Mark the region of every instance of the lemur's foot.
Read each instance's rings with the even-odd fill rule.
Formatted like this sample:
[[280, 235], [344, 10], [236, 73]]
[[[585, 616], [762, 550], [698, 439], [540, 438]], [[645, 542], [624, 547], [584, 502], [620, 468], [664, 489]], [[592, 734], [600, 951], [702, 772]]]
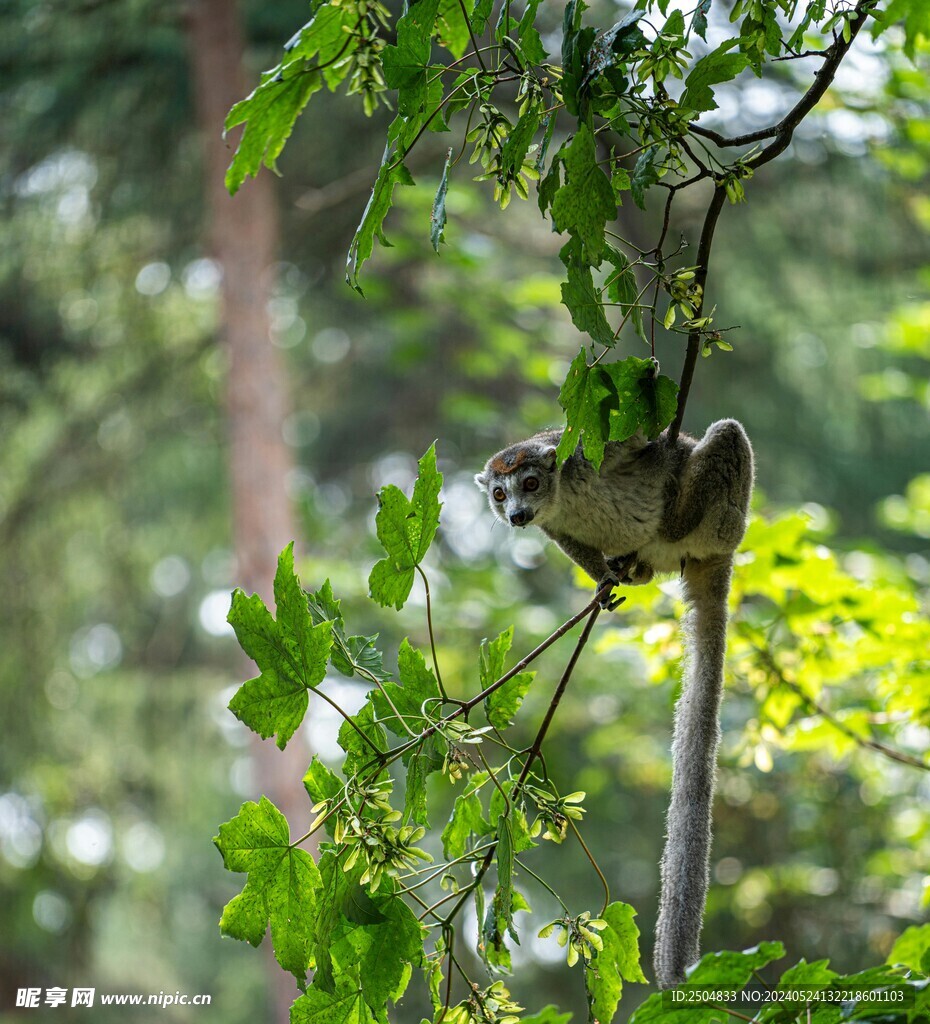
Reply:
[[605, 610], [612, 611], [625, 601], [625, 597], [621, 597], [614, 600], [612, 597], [613, 588], [622, 582], [615, 572], [609, 570], [601, 579], [598, 583], [597, 588], [598, 593], [604, 592], [600, 599], [600, 607]]
[[637, 553], [633, 552], [627, 555], [613, 556], [607, 559], [607, 564], [610, 571], [618, 576], [620, 583], [626, 585], [641, 585], [650, 582], [654, 574], [654, 570], [648, 563], [640, 561]]

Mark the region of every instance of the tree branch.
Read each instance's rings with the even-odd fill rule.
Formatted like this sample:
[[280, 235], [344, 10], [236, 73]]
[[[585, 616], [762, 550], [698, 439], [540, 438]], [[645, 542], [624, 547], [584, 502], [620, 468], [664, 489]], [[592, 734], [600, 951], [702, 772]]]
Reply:
[[808, 708], [821, 716], [836, 730], [860, 746], [874, 751], [896, 762], [930, 772], [930, 764], [915, 756], [901, 751], [873, 738], [860, 736], [821, 704], [805, 692], [800, 685], [784, 675], [770, 651], [753, 643], [752, 645], [777, 683], [787, 688], [797, 695]]
[[[840, 65], [865, 23], [866, 15], [876, 4], [878, 0], [859, 0], [854, 10], [855, 20], [850, 20], [849, 40], [840, 35], [826, 52], [825, 62], [816, 74], [814, 83], [789, 112], [776, 126], [730, 139], [726, 139], [697, 125], [690, 125], [691, 132], [708, 138], [722, 146], [742, 145], [770, 138], [774, 140], [752, 159], [745, 162], [745, 166], [754, 170], [779, 156], [790, 144], [795, 130], [821, 99], [833, 81]], [[717, 182], [704, 222], [698, 254], [695, 281], [702, 287], [701, 308], [705, 297], [709, 258], [716, 226], [725, 198], [725, 191], [721, 183]], [[676, 439], [680, 431], [700, 348], [701, 331], [694, 330], [689, 334], [685, 360], [681, 376], [676, 416], [669, 428], [668, 435], [671, 440]]]
[[[723, 207], [726, 196], [725, 188], [719, 183], [716, 187], [705, 217], [697, 257], [697, 269], [695, 273], [695, 283], [701, 287], [700, 307], [695, 312], [695, 317], [703, 310], [710, 255], [717, 222]], [[673, 441], [678, 437], [682, 423], [700, 347], [701, 331], [696, 329], [689, 333], [685, 360], [681, 375], [676, 415], [668, 430], [669, 439]]]

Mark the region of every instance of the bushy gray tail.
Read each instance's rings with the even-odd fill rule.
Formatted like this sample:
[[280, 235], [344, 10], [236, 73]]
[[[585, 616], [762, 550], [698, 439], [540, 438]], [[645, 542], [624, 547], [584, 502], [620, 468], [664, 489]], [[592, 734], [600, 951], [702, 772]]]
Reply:
[[700, 935], [708, 887], [712, 805], [715, 779], [726, 638], [727, 604], [732, 566], [731, 556], [687, 561], [683, 575], [686, 599], [690, 608], [683, 625], [686, 653], [683, 689], [676, 708], [672, 749], [673, 776], [671, 800], [667, 820], [667, 838], [661, 865], [661, 890], [654, 959], [655, 974], [659, 987], [664, 989], [684, 981], [686, 968], [698, 960]]

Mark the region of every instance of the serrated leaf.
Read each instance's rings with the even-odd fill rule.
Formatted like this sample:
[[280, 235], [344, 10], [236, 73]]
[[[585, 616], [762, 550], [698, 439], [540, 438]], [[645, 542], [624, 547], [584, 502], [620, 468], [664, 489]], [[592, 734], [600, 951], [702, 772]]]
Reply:
[[596, 38], [587, 56], [587, 69], [582, 85], [586, 86], [606, 70], [620, 63], [625, 63], [632, 52], [645, 46], [647, 41], [637, 23], [645, 16], [645, 10], [632, 10], [622, 19]]
[[493, 0], [476, 0], [473, 7], [470, 19], [472, 30], [477, 37], [483, 35], [486, 30], [488, 21], [493, 10]]
[[560, 285], [562, 302], [569, 310], [573, 324], [581, 331], [588, 334], [594, 341], [606, 347], [613, 347], [615, 341], [612, 330], [607, 320], [600, 294], [594, 284], [591, 266], [584, 257], [582, 244], [578, 238], [574, 238], [560, 250], [560, 257], [567, 270], [567, 280]]
[[450, 148], [447, 153], [440, 182], [433, 202], [430, 219], [430, 237], [434, 250], [438, 253], [440, 244], [444, 239], [444, 231], [447, 220], [445, 205], [448, 188], [448, 175], [454, 149]]
[[464, 13], [464, 5], [462, 0], [440, 0], [437, 18], [437, 36], [439, 43], [449, 50], [455, 59], [461, 58], [470, 40], [469, 26]]
[[398, 655], [399, 683], [387, 682], [370, 696], [381, 723], [397, 736], [408, 738], [412, 732], [419, 733], [429, 724], [429, 719], [424, 716], [424, 707], [434, 715], [438, 712], [441, 699], [441, 693], [434, 673], [426, 664], [424, 654], [410, 645], [409, 640], [405, 638], [401, 644]]
[[554, 226], [558, 232], [567, 231], [581, 240], [585, 247], [588, 263], [597, 263], [604, 252], [605, 244], [605, 225], [616, 217], [616, 206], [610, 181], [598, 165], [594, 137], [587, 125], [582, 124], [564, 153], [565, 183], [556, 193], [552, 203], [551, 213]]
[[606, 403], [611, 398], [611, 393], [600, 367], [588, 367], [584, 348], [571, 364], [567, 377], [560, 391], [559, 402], [566, 414], [566, 425], [557, 449], [557, 458], [562, 461], [573, 453], [580, 440], [584, 455], [596, 468], [600, 466], [608, 437], [609, 421]]
[[[551, 206], [554, 197], [561, 186], [561, 171], [560, 171], [563, 146], [555, 155], [548, 171], [540, 180], [538, 186], [538, 206], [543, 216]], [[541, 172], [541, 165], [538, 159], [536, 168]], [[549, 124], [555, 124], [554, 116]]]
[[506, 945], [506, 938], [508, 934], [517, 942], [518, 938], [513, 925], [513, 883], [514, 846], [509, 816], [502, 814], [498, 817], [496, 833], [497, 839], [496, 856], [498, 883], [482, 927], [482, 939], [478, 949], [487, 965], [502, 971], [510, 971], [511, 957]]
[[240, 124], [247, 123], [226, 177], [226, 185], [231, 194], [235, 193], [248, 175], [256, 176], [262, 164], [275, 171], [275, 162], [290, 135], [297, 118], [312, 94], [321, 88], [320, 73], [306, 65], [317, 54], [320, 65], [332, 62], [341, 52], [348, 56], [358, 43], [343, 30], [349, 25], [350, 13], [347, 8], [324, 4], [319, 7], [314, 16], [285, 47], [285, 59], [275, 68], [263, 75], [260, 85], [245, 99], [236, 104], [227, 115], [225, 126], [226, 131]]
[[930, 950], [930, 924], [909, 926], [896, 940], [885, 962], [890, 965], [896, 965], [901, 964], [921, 973], [927, 973], [922, 963]]
[[645, 191], [652, 185], [659, 181], [657, 162], [659, 155], [658, 146], [649, 146], [638, 156], [630, 182], [630, 186], [634, 201], [640, 209], [645, 210]]
[[415, 182], [400, 158], [395, 155], [389, 145], [386, 149], [372, 192], [348, 252], [346, 280], [359, 294], [363, 294], [359, 281], [360, 272], [364, 264], [371, 256], [375, 237], [384, 245], [389, 245], [383, 231], [383, 222], [392, 204], [394, 187], [398, 184], [411, 185]]
[[441, 503], [437, 500], [443, 479], [436, 467], [435, 442], [419, 461], [419, 474], [410, 500], [394, 485], [386, 485], [379, 494], [379, 509], [376, 519], [377, 536], [388, 555], [373, 567], [369, 579], [370, 594], [382, 606], [394, 605], [400, 611], [410, 593], [416, 566], [420, 564], [430, 545], [438, 527]]
[[699, 0], [693, 15], [691, 25], [691, 30], [697, 34], [702, 39], [706, 41], [707, 21], [707, 16], [711, 6], [712, 0]]
[[[511, 720], [518, 710], [535, 676], [535, 672], [521, 672], [505, 683], [486, 698], [484, 704], [489, 723], [498, 729], [505, 729], [511, 724]], [[485, 688], [503, 675], [506, 655], [511, 646], [513, 635], [513, 625], [492, 641], [482, 641], [479, 657], [479, 674], [481, 689]]]
[[543, 130], [543, 136], [542, 141], [536, 153], [535, 166], [536, 173], [541, 175], [545, 162], [554, 132], [557, 119], [556, 115], [554, 111], [548, 111], [543, 116], [541, 123]]
[[598, 1021], [607, 1024], [613, 1019], [622, 991], [624, 982], [647, 983], [640, 966], [639, 931], [633, 920], [636, 913], [634, 909], [625, 903], [616, 902], [609, 904], [600, 916], [609, 926], [599, 932], [603, 945], [584, 972], [591, 1013]]
[[697, 61], [685, 81], [685, 88], [679, 101], [679, 107], [701, 112], [717, 109], [717, 104], [711, 87], [734, 79], [751, 63], [746, 54], [723, 52], [718, 48]]
[[582, 28], [582, 15], [587, 6], [584, 0], [568, 0], [563, 17], [562, 52], [562, 67], [563, 75], [561, 84], [564, 103], [568, 112], [573, 115], [578, 116], [580, 112], [580, 104], [584, 102], [580, 95], [582, 82], [587, 68], [588, 54], [593, 44], [596, 33], [592, 27]]
[[638, 430], [642, 430], [650, 439], [654, 439], [673, 419], [677, 410], [677, 384], [670, 378], [657, 374], [656, 364], [650, 359], [628, 358], [622, 361], [604, 365], [603, 372], [612, 381], [617, 393], [617, 406], [611, 409], [609, 415], [609, 440], [622, 441], [632, 436]]
[[303, 785], [309, 796], [312, 804], [341, 797], [344, 791], [344, 784], [340, 778], [314, 755], [303, 779]]
[[[785, 996], [793, 990], [799, 992], [815, 988], [828, 988], [834, 980], [840, 978], [837, 973], [829, 969], [827, 959], [808, 963], [802, 959], [799, 963], [784, 971], [775, 988], [786, 991]], [[756, 1015], [756, 1020], [761, 1024], [787, 1024], [805, 1016], [806, 1002], [802, 1000], [793, 1000], [789, 998], [780, 998], [769, 1005], [763, 1005]]]
[[280, 554], [274, 585], [278, 618], [274, 619], [258, 595], [247, 596], [238, 588], [234, 593], [228, 618], [245, 653], [255, 661], [261, 672], [259, 676], [244, 683], [230, 701], [229, 708], [237, 718], [263, 738], [277, 734], [277, 745], [283, 749], [303, 719], [308, 706], [308, 689], [322, 682], [333, 641], [331, 622], [312, 623], [305, 596], [293, 568], [293, 543]]
[[538, 65], [543, 63], [549, 55], [543, 46], [539, 32], [535, 26], [537, 11], [541, 0], [528, 0], [526, 7], [518, 25], [517, 36], [524, 56], [529, 63]]
[[359, 675], [369, 678], [389, 679], [383, 668], [383, 654], [374, 646], [379, 635], [365, 636], [346, 636], [341, 609], [341, 602], [334, 597], [330, 582], [327, 578], [318, 590], [307, 595], [308, 607], [312, 622], [316, 624], [326, 621], [332, 622], [333, 642], [330, 657], [333, 667], [348, 677]]
[[360, 984], [360, 970], [356, 967], [348, 970], [345, 975], [343, 987], [336, 992], [325, 991], [315, 983], [300, 997], [292, 1004], [290, 1012], [290, 1024], [375, 1024], [375, 1017], [362, 995]]
[[647, 341], [644, 327], [642, 310], [638, 304], [640, 300], [639, 290], [635, 275], [626, 256], [614, 247], [608, 245], [605, 256], [614, 268], [605, 282], [609, 301], [619, 303], [621, 313], [624, 318], [629, 317], [629, 321], [643, 341]]
[[439, 0], [420, 0], [410, 5], [406, 14], [396, 22], [396, 45], [385, 46], [381, 55], [384, 78], [388, 87], [398, 91], [397, 109], [400, 116], [408, 118], [423, 110], [426, 98], [432, 36], [439, 8]]
[[393, 880], [385, 877], [377, 894], [371, 894], [357, 882], [364, 868], [360, 863], [347, 872], [336, 853], [331, 850], [323, 853], [320, 862], [323, 895], [320, 910], [313, 928], [317, 965], [313, 988], [337, 995], [351, 980], [380, 1020], [384, 1020], [384, 1010], [388, 999], [397, 1000], [402, 994], [410, 976], [410, 966], [421, 961], [423, 950], [423, 930], [416, 918], [396, 892]]
[[481, 802], [477, 793], [471, 792], [457, 797], [450, 817], [441, 835], [445, 855], [448, 861], [456, 859], [464, 854], [468, 846], [468, 840], [471, 836], [482, 837], [491, 833], [491, 824], [484, 818]]
[[369, 699], [357, 714], [344, 721], [339, 731], [337, 741], [339, 746], [347, 754], [342, 769], [347, 778], [371, 762], [378, 752], [385, 752], [387, 745], [385, 730], [375, 720], [375, 712]]
[[321, 88], [322, 83], [318, 72], [308, 72], [286, 79], [271, 78], [263, 82], [246, 98], [232, 108], [226, 120], [226, 131], [242, 123], [246, 125], [225, 178], [226, 187], [231, 195], [235, 194], [248, 176], [256, 177], [262, 165], [276, 172], [276, 161], [292, 131], [297, 118], [314, 92]]
[[312, 926], [322, 889], [322, 880], [316, 864], [305, 851], [290, 847], [289, 829], [283, 814], [263, 796], [259, 803], [249, 802], [243, 804], [237, 816], [221, 826], [214, 840], [229, 871], [249, 873], [242, 893], [226, 906], [221, 921], [221, 928], [225, 934], [257, 944], [264, 933], [266, 923], [270, 923], [275, 956], [282, 968], [294, 974], [299, 984], [304, 985], [307, 970], [312, 964], [311, 948]]
[[403, 993], [409, 980], [411, 964], [420, 962], [423, 951], [423, 929], [410, 909], [401, 898], [374, 899], [375, 906], [381, 918], [377, 923], [367, 924], [343, 923], [336, 938], [330, 945], [330, 956], [335, 969], [337, 989], [343, 977], [357, 965], [359, 969], [359, 981], [364, 1000], [377, 1016], [381, 1016], [389, 1000], [397, 1001]]
[[506, 176], [518, 173], [526, 158], [530, 146], [541, 122], [541, 116], [538, 107], [532, 106], [522, 114], [508, 136], [501, 150], [501, 173]]
[[439, 758], [437, 765], [434, 753], [423, 749], [427, 744], [432, 744], [435, 734], [419, 745], [408, 758], [406, 769], [405, 800], [402, 823], [405, 825], [411, 822], [429, 828], [427, 797], [426, 792], [426, 779], [430, 773], [442, 767], [443, 759]]
[[503, 781], [500, 787], [493, 788], [489, 805], [489, 817], [491, 821], [499, 820], [500, 816], [506, 816], [509, 822], [509, 837], [516, 855], [537, 846], [530, 835], [529, 826], [524, 811], [518, 806], [508, 806], [503, 794], [509, 794], [514, 786], [514, 781]]
[[[754, 973], [771, 962], [784, 956], [784, 947], [778, 942], [764, 942], [757, 946], [742, 952], [726, 951], [705, 955], [683, 985], [676, 987], [679, 992], [694, 988], [741, 989]], [[630, 1024], [719, 1024], [720, 1010], [711, 1005], [706, 1006], [698, 1002], [688, 1002], [686, 996], [680, 1007], [669, 1007], [667, 995], [657, 992], [650, 996], [630, 1017]]]

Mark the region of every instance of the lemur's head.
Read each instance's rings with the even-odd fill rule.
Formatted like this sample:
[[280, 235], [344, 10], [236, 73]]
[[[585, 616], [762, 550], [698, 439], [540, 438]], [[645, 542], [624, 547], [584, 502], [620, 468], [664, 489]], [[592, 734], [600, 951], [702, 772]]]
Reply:
[[526, 526], [535, 521], [540, 526], [551, 511], [558, 483], [556, 468], [556, 447], [547, 440], [534, 438], [508, 447], [488, 460], [483, 472], [475, 476], [476, 486], [486, 491], [491, 509], [502, 520], [512, 526]]

